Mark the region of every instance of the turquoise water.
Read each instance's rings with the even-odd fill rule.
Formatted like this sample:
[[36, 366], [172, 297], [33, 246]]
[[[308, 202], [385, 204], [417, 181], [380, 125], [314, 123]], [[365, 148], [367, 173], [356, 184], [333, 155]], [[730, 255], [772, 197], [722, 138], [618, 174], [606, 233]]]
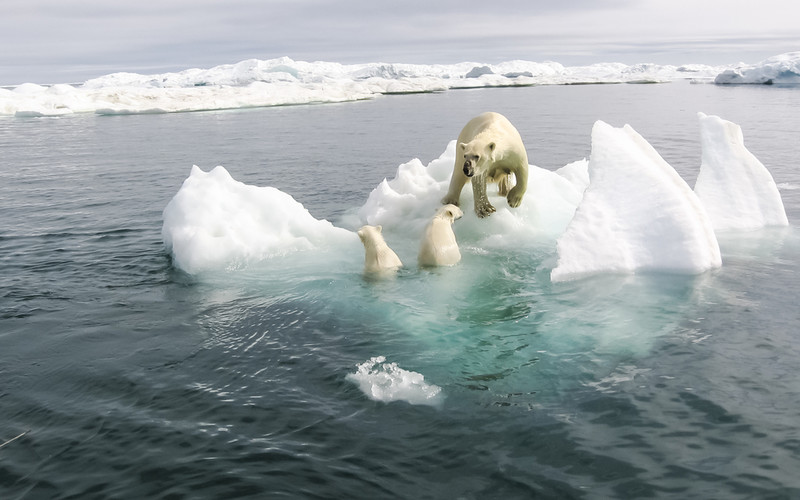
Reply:
[[[677, 84], [500, 89], [400, 96], [347, 104], [168, 115], [0, 120], [0, 288], [0, 443], [29, 430], [28, 434], [0, 448], [0, 490], [5, 498], [662, 498], [793, 498], [800, 495], [800, 399], [798, 334], [800, 174], [797, 167], [800, 93], [795, 89]], [[439, 156], [469, 117], [490, 108], [508, 116], [526, 139], [531, 163], [553, 170], [589, 154], [591, 125], [597, 118], [617, 126], [630, 122], [692, 186], [700, 165], [698, 110], [741, 124], [747, 146], [771, 171], [780, 188], [791, 227], [720, 236], [724, 267], [699, 276], [658, 275], [602, 276], [566, 283], [550, 283], [555, 242], [544, 240], [531, 251], [464, 249], [460, 266], [428, 272], [408, 267], [394, 280], [375, 282], [361, 278], [362, 255], [284, 256], [244, 268], [189, 276], [174, 268], [161, 240], [162, 211], [196, 163], [206, 171], [219, 163], [245, 184], [277, 187], [304, 204], [314, 216], [337, 222], [364, 203], [371, 190], [401, 164], [417, 156], [425, 163]], [[433, 406], [371, 401], [347, 376], [373, 356], [383, 356], [442, 389], [442, 402]]]

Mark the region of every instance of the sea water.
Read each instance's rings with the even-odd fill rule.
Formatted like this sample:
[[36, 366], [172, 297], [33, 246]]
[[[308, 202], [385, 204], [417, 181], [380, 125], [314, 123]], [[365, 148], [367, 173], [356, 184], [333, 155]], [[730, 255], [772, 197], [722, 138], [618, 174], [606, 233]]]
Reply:
[[[800, 402], [798, 333], [800, 176], [797, 166], [800, 94], [797, 89], [676, 84], [533, 87], [390, 96], [363, 102], [215, 112], [128, 116], [78, 116], [0, 119], [0, 285], [0, 443], [28, 432], [0, 449], [0, 491], [8, 498], [230, 498], [234, 497], [363, 498], [790, 498], [800, 495]], [[190, 275], [176, 267], [163, 243], [163, 211], [196, 164], [206, 172], [219, 164], [246, 185], [275, 187], [304, 205], [313, 216], [347, 228], [373, 189], [413, 157], [427, 163], [439, 157], [467, 120], [486, 109], [503, 113], [520, 129], [532, 163], [551, 171], [590, 155], [593, 121], [632, 125], [692, 187], [702, 159], [697, 111], [718, 115], [742, 126], [747, 147], [766, 165], [778, 185], [791, 226], [718, 235], [724, 265], [701, 275], [656, 274], [600, 275], [558, 284], [548, 279], [555, 262], [555, 240], [546, 238], [522, 250], [509, 245], [467, 246], [458, 267], [418, 271], [410, 258], [394, 280], [365, 280], [361, 252], [294, 253]], [[398, 253], [413, 256], [417, 241], [396, 241]]]

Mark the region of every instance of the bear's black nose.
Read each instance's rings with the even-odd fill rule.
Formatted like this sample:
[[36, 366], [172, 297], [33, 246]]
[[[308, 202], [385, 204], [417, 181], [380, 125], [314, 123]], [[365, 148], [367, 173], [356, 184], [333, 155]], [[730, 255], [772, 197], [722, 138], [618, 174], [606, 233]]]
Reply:
[[464, 164], [463, 169], [464, 174], [468, 177], [469, 177], [473, 176], [474, 172], [470, 161], [466, 161]]

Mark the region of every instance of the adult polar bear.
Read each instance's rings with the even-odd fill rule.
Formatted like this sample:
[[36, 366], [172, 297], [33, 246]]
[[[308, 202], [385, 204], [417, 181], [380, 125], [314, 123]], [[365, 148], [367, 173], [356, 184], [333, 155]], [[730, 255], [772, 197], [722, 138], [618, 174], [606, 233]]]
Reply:
[[[441, 202], [445, 204], [452, 204], [458, 206], [461, 192], [465, 183], [471, 178], [473, 191], [475, 212], [481, 219], [496, 211], [489, 201], [486, 191], [486, 182], [497, 182], [499, 186], [499, 194], [506, 197], [510, 207], [518, 207], [527, 188], [528, 176], [528, 160], [526, 151], [519, 133], [506, 117], [496, 112], [486, 112], [470, 120], [459, 134], [456, 158], [448, 192]], [[510, 190], [508, 176], [513, 173], [517, 184]]]

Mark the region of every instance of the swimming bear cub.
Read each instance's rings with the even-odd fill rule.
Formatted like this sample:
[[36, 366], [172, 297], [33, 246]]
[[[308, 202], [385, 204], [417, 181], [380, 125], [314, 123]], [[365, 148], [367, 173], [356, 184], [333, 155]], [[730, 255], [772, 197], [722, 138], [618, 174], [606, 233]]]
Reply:
[[364, 273], [377, 273], [385, 271], [392, 271], [396, 270], [402, 266], [402, 262], [392, 249], [386, 243], [382, 235], [382, 226], [379, 225], [375, 226], [365, 225], [359, 229], [357, 233], [365, 248], [365, 262]]
[[460, 261], [461, 256], [452, 226], [453, 222], [463, 216], [461, 209], [455, 205], [449, 204], [439, 208], [434, 216], [425, 229], [418, 256], [418, 262], [420, 266], [452, 266]]

